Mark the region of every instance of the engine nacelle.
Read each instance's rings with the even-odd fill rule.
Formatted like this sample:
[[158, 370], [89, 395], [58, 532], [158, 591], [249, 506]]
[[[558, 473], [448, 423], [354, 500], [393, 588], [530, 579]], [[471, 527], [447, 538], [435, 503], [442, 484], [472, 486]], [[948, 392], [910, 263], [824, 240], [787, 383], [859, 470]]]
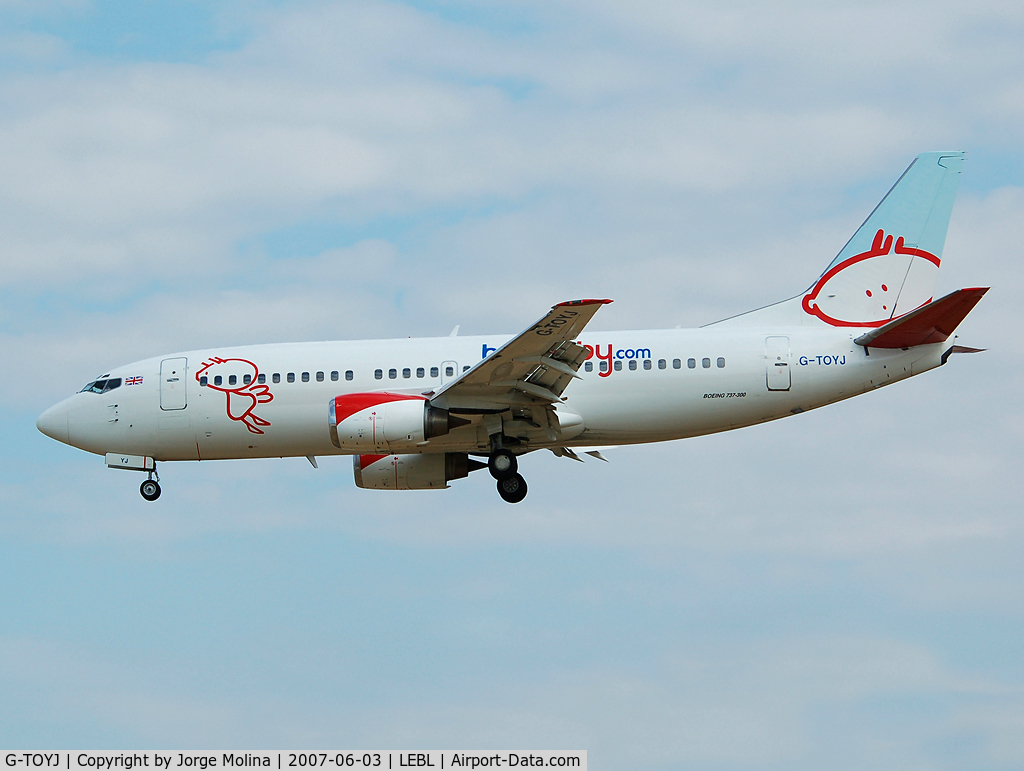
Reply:
[[424, 396], [377, 392], [348, 394], [335, 397], [329, 404], [329, 424], [332, 443], [340, 449], [356, 453], [377, 452], [389, 452], [412, 449], [426, 440], [447, 434], [451, 428], [468, 424], [469, 420], [450, 415], [447, 410], [431, 406]]
[[433, 454], [378, 455], [368, 454], [353, 456], [355, 482], [358, 487], [368, 489], [412, 490], [448, 488], [448, 481], [468, 476], [469, 471], [487, 465], [469, 459], [465, 453], [437, 453]]

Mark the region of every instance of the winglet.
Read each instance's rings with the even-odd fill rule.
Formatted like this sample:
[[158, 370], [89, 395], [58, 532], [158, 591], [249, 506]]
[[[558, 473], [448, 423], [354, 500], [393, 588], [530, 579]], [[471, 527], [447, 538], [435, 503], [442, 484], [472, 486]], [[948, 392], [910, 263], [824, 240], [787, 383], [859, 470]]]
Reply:
[[988, 287], [976, 287], [957, 290], [936, 301], [931, 302], [886, 324], [875, 330], [859, 337], [855, 341], [859, 346], [880, 348], [904, 348], [946, 341], [958, 326], [989, 289]]
[[609, 304], [614, 301], [610, 299], [578, 299], [580, 300], [565, 301], [552, 306], [553, 308], [557, 307], [586, 305], [599, 304]]

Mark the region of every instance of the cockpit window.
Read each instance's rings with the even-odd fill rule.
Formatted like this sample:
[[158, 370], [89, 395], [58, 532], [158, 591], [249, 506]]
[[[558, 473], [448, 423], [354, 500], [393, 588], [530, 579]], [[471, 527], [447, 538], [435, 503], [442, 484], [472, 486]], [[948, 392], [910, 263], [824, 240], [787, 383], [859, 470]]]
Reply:
[[122, 378], [110, 378], [108, 379], [99, 379], [88, 384], [83, 388], [81, 392], [105, 393], [115, 389], [122, 385]]

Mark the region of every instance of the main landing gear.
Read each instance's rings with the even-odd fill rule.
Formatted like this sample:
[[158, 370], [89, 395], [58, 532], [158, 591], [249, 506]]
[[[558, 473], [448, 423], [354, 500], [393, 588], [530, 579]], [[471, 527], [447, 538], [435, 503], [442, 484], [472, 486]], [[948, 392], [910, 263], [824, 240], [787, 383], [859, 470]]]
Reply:
[[507, 449], [497, 448], [490, 455], [488, 461], [488, 468], [492, 476], [497, 482], [497, 490], [501, 498], [508, 503], [517, 503], [523, 500], [527, 493], [527, 485], [525, 480], [518, 472], [518, 463], [515, 455]]
[[159, 484], [159, 477], [154, 470], [149, 472], [149, 478], [140, 485], [140, 492], [143, 498], [148, 501], [154, 501], [160, 497], [161, 492], [161, 488]]
[[527, 493], [527, 484], [524, 478], [520, 474], [516, 473], [510, 477], [497, 481], [497, 489], [500, 496], [503, 500], [509, 503], [517, 503], [523, 500]]

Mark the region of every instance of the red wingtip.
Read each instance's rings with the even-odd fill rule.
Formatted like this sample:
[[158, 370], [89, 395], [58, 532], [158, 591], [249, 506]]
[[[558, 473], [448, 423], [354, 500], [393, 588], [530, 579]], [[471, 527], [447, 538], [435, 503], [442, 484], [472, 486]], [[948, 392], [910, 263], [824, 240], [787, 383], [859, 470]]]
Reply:
[[554, 307], [573, 306], [583, 305], [600, 304], [608, 304], [614, 301], [610, 299], [582, 299], [578, 300], [567, 301], [556, 304]]

